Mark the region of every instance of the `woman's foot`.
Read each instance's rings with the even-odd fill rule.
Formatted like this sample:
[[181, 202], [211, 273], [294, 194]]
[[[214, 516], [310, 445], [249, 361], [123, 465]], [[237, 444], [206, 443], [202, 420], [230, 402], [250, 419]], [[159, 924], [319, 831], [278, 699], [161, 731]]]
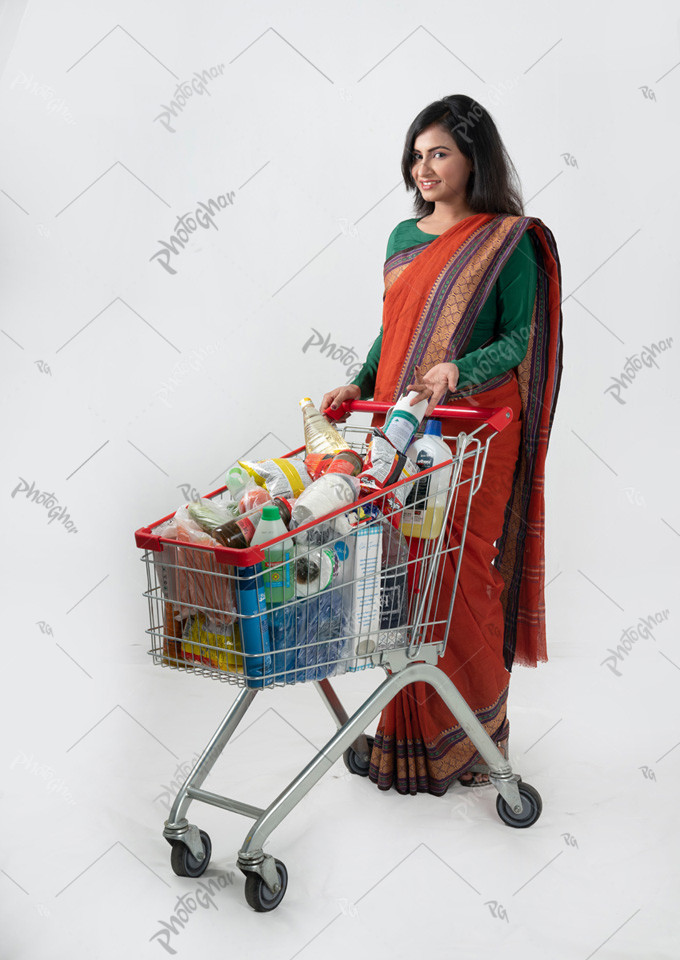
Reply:
[[479, 772], [473, 773], [468, 772], [464, 774], [458, 779], [460, 784], [466, 787], [477, 787], [487, 785], [490, 783], [488, 774]]
[[[462, 786], [469, 787], [478, 787], [487, 785], [491, 782], [488, 773], [479, 771], [473, 772], [468, 771], [459, 777], [458, 781]], [[498, 743], [497, 745], [503, 757], [507, 759], [507, 745], [508, 741], [507, 738]]]

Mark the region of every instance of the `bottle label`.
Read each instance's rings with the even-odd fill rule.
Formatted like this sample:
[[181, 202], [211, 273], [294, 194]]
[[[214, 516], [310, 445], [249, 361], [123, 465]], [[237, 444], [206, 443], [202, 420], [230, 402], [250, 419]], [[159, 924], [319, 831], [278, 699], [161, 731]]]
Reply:
[[[406, 501], [407, 505], [411, 506], [415, 505], [417, 509], [425, 511], [426, 506], [426, 502], [429, 492], [431, 479], [434, 474], [429, 474], [417, 481], [412, 488]], [[420, 471], [430, 468], [434, 465], [434, 457], [425, 450], [420, 450], [417, 455], [416, 464]]]
[[419, 424], [419, 420], [414, 415], [402, 410], [395, 410], [387, 423], [383, 429], [383, 433], [397, 450], [403, 452], [407, 449], [416, 430]]
[[250, 542], [254, 535], [256, 527], [250, 518], [241, 517], [241, 518], [235, 521], [237, 526], [239, 527], [246, 539]]

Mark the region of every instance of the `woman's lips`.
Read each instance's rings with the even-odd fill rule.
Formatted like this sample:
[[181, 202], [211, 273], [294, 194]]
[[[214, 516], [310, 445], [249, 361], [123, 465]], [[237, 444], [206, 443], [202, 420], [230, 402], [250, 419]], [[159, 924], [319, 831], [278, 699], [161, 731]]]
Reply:
[[441, 181], [437, 180], [433, 180], [427, 181], [421, 180], [420, 183], [422, 189], [426, 190], [430, 189], [435, 186]]

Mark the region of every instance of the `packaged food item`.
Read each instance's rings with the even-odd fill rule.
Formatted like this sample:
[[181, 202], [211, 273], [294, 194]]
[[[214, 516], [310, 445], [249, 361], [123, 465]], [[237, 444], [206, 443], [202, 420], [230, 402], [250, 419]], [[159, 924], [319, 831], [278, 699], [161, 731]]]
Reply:
[[305, 456], [305, 466], [310, 477], [313, 481], [317, 479], [327, 471], [334, 456], [332, 453], [312, 453]]
[[159, 581], [164, 598], [172, 604], [174, 613], [182, 619], [195, 614], [198, 608], [209, 615], [214, 622], [222, 626], [230, 625], [235, 619], [236, 609], [233, 585], [233, 567], [218, 564], [212, 552], [197, 548], [197, 546], [219, 546], [218, 541], [207, 533], [189, 516], [186, 504], [178, 510], [173, 518], [159, 527], [157, 531], [160, 536], [179, 541], [187, 545], [165, 544], [155, 565]]
[[[279, 541], [280, 542], [264, 549], [264, 583], [265, 599], [268, 607], [288, 602], [293, 598], [295, 590], [293, 579], [293, 563], [294, 545], [292, 539]], [[263, 506], [262, 515], [250, 544], [254, 546], [267, 543], [287, 533], [287, 528], [275, 503], [271, 503]]]
[[[426, 539], [437, 539], [442, 528], [453, 464], [452, 463], [423, 477], [415, 482], [407, 499], [402, 516], [401, 529], [404, 536]], [[443, 464], [452, 459], [451, 450], [442, 438], [441, 421], [432, 418], [427, 423], [423, 436], [416, 439], [409, 449], [409, 455], [415, 462], [420, 472], [438, 464]]]
[[258, 507], [262, 507], [272, 499], [268, 490], [253, 483], [251, 487], [243, 491], [238, 504], [238, 509], [241, 514], [248, 513]]
[[265, 486], [271, 496], [298, 497], [312, 481], [307, 471], [303, 460], [295, 458], [280, 458], [255, 462], [242, 460], [238, 461], [239, 465], [248, 472], [259, 486]]
[[[320, 520], [328, 514], [344, 506], [350, 505], [359, 497], [360, 485], [358, 478], [342, 474], [325, 474], [313, 483], [297, 498], [292, 512], [291, 529], [298, 527], [311, 522]], [[302, 536], [300, 541], [305, 542], [306, 538]]]
[[181, 658], [188, 662], [196, 662], [215, 669], [244, 674], [243, 657], [239, 655], [242, 646], [236, 636], [237, 626], [233, 624], [226, 628], [221, 628], [201, 613], [188, 619], [183, 630], [181, 646]]
[[[358, 477], [363, 491], [367, 492], [380, 490], [393, 484], [407, 480], [418, 472], [418, 468], [408, 456], [395, 450], [385, 437], [380, 430], [376, 430], [370, 444], [366, 460], [366, 465]], [[390, 493], [395, 510], [404, 505], [411, 490], [412, 484], [404, 482]]]
[[345, 657], [348, 633], [348, 627], [342, 590], [332, 588], [297, 603], [295, 677], [301, 682], [315, 680], [320, 680], [335, 674], [338, 668], [338, 661]]
[[396, 450], [403, 453], [407, 450], [420, 423], [423, 418], [429, 402], [427, 398], [420, 401], [412, 406], [410, 401], [417, 396], [417, 391], [411, 391], [399, 399], [389, 413], [383, 428], [384, 435]]
[[191, 501], [186, 507], [188, 516], [198, 524], [202, 530], [212, 536], [217, 527], [238, 515], [239, 506], [231, 501], [215, 500], [200, 497], [199, 501]]
[[321, 453], [329, 453], [334, 454], [346, 448], [346, 442], [336, 429], [318, 410], [309, 398], [303, 398], [300, 402], [303, 418], [306, 454]]

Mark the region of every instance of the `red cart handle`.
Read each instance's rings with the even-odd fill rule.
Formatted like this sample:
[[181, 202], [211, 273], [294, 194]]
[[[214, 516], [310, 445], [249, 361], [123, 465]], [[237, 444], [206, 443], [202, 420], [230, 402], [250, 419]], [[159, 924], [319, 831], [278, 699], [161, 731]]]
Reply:
[[[452, 419], [485, 423], [499, 433], [512, 422], [512, 411], [510, 407], [489, 408], [461, 405], [436, 406], [430, 416], [436, 419]], [[387, 413], [394, 405], [386, 402], [362, 400], [355, 401], [344, 401], [335, 411], [328, 407], [324, 412], [324, 416], [332, 420], [339, 420], [347, 414], [353, 412]]]

